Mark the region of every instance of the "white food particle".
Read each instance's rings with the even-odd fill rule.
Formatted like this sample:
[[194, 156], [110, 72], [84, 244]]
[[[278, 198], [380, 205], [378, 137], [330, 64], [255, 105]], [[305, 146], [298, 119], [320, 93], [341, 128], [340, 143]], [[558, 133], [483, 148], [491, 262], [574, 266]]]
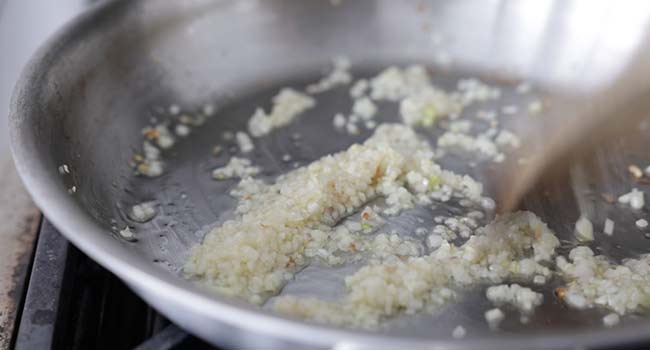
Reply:
[[586, 309], [589, 305], [587, 300], [584, 295], [578, 294], [571, 291], [567, 292], [564, 299], [567, 304], [568, 305], [573, 308], [580, 310], [582, 310]]
[[237, 143], [242, 153], [247, 153], [251, 152], [254, 148], [254, 145], [250, 137], [244, 132], [238, 131], [235, 136]]
[[144, 154], [145, 159], [150, 160], [157, 160], [159, 159], [161, 155], [161, 151], [149, 142], [148, 141], [144, 141], [143, 143], [142, 150]]
[[369, 86], [368, 81], [365, 79], [360, 79], [354, 83], [350, 89], [350, 96], [355, 99], [361, 98], [365, 93], [367, 90]]
[[499, 88], [491, 87], [477, 79], [472, 78], [468, 79], [460, 79], [457, 84], [457, 88], [461, 95], [461, 100], [464, 106], [477, 101], [482, 101], [495, 100], [501, 98], [501, 92]]
[[339, 128], [339, 129], [345, 127], [346, 123], [346, 120], [342, 113], [338, 113], [334, 116], [333, 121], [333, 123], [334, 127]]
[[290, 88], [283, 88], [277, 95], [272, 98], [272, 108], [269, 115], [261, 108], [257, 108], [248, 123], [248, 130], [253, 137], [259, 137], [268, 134], [274, 129], [287, 125], [300, 115], [305, 111], [315, 106], [316, 102], [314, 98]]
[[70, 172], [68, 165], [64, 164], [62, 164], [62, 165], [58, 167], [58, 172], [62, 175], [71, 173]]
[[175, 143], [175, 139], [165, 124], [161, 124], [154, 126], [155, 134], [156, 134], [155, 141], [158, 146], [163, 149], [168, 149], [172, 147]]
[[394, 66], [389, 67], [370, 80], [370, 97], [374, 100], [380, 100], [397, 101], [408, 96], [418, 93], [426, 89], [431, 87], [430, 79], [425, 67], [418, 65], [412, 65], [402, 69]]
[[434, 250], [438, 248], [442, 245], [444, 240], [441, 236], [433, 234], [432, 234], [428, 236], [427, 241], [427, 246], [428, 246], [430, 250]]
[[575, 223], [575, 230], [574, 230], [576, 238], [581, 242], [589, 242], [594, 240], [593, 229], [593, 225], [591, 221], [585, 216], [581, 216]]
[[533, 291], [529, 288], [521, 286], [517, 284], [512, 284], [510, 285], [504, 285], [492, 286], [487, 289], [486, 294], [487, 299], [498, 305], [509, 304], [517, 308], [523, 313], [531, 313], [538, 306], [542, 304], [543, 300], [543, 295]]
[[175, 104], [171, 104], [173, 105], [170, 105], [168, 110], [170, 115], [178, 115], [181, 111], [181, 107]]
[[212, 177], [218, 180], [222, 180], [234, 178], [244, 178], [252, 176], [258, 174], [260, 171], [259, 167], [253, 166], [251, 161], [249, 159], [236, 157], [232, 157], [229, 161], [227, 165], [223, 167], [214, 169], [212, 173]]
[[639, 179], [643, 177], [643, 171], [636, 165], [633, 164], [628, 166], [628, 170], [632, 176], [636, 179]]
[[177, 124], [175, 128], [175, 131], [176, 135], [183, 137], [188, 136], [191, 130], [187, 125], [181, 124]]
[[546, 277], [545, 277], [541, 275], [536, 275], [533, 279], [533, 283], [537, 285], [544, 285], [546, 282]]
[[209, 104], [205, 104], [202, 108], [202, 114], [208, 117], [213, 116], [216, 110], [216, 108], [214, 104], [213, 104], [207, 103]]
[[377, 111], [377, 107], [368, 97], [363, 97], [354, 101], [352, 112], [356, 115], [362, 118], [360, 119], [367, 120], [373, 118]]
[[498, 329], [499, 325], [505, 318], [505, 314], [498, 308], [494, 308], [485, 312], [485, 318], [490, 328], [490, 329], [494, 330]]
[[460, 133], [446, 132], [438, 138], [437, 143], [438, 147], [445, 149], [459, 149], [471, 154], [479, 153], [490, 158], [496, 162], [503, 161], [504, 154], [500, 153], [496, 145], [489, 137], [481, 135], [476, 137]]
[[487, 197], [483, 197], [481, 200], [481, 207], [486, 210], [491, 211], [495, 209], [496, 208], [496, 204], [494, 200], [491, 198]]
[[562, 256], [555, 258], [558, 271], [567, 283], [564, 294], [564, 301], [570, 306], [578, 309], [582, 309], [597, 306], [606, 308], [621, 315], [647, 308], [650, 297], [650, 291], [648, 287], [650, 283], [650, 255], [645, 254], [636, 259], [626, 259], [620, 265], [612, 263], [610, 259], [603, 256], [595, 256], [592, 250], [585, 246], [580, 246], [571, 250], [568, 259]]
[[352, 123], [348, 123], [346, 126], [346, 130], [349, 134], [354, 135], [355, 135], [359, 134], [359, 130], [357, 126], [356, 125]]
[[622, 204], [629, 204], [631, 208], [635, 210], [641, 210], [644, 206], [644, 192], [640, 191], [636, 188], [633, 188], [632, 191], [619, 197], [618, 202]]
[[154, 201], [150, 201], [134, 205], [128, 213], [129, 218], [137, 222], [143, 223], [148, 221], [157, 215], [156, 202]]
[[607, 314], [609, 315], [604, 316], [602, 320], [605, 327], [613, 327], [619, 324], [620, 322], [620, 317], [618, 314], [614, 313]]
[[147, 159], [142, 163], [137, 166], [137, 171], [141, 174], [151, 178], [156, 177], [162, 175], [164, 171], [164, 167], [162, 161], [153, 159], [154, 160]]
[[252, 116], [249, 121], [248, 129], [250, 133], [253, 137], [257, 137], [265, 135], [271, 132], [273, 128], [273, 119], [261, 108], [257, 108]]
[[640, 210], [644, 207], [644, 197], [642, 193], [640, 196], [636, 196], [630, 199], [630, 206], [633, 208], [631, 209]]
[[123, 229], [119, 231], [120, 236], [125, 239], [128, 240], [132, 240], [136, 237], [134, 237], [134, 233], [132, 232], [130, 226], [129, 228], [128, 226]]
[[284, 154], [282, 157], [282, 161], [286, 162], [290, 162], [292, 159], [291, 155], [289, 154]]
[[69, 189], [68, 187], [68, 192], [69, 194], [73, 194], [76, 193], [77, 189], [77, 187], [73, 185], [73, 187], [72, 185]]
[[531, 114], [537, 114], [541, 112], [543, 108], [543, 105], [541, 101], [537, 100], [533, 101], [528, 104], [528, 112]]
[[459, 113], [462, 109], [460, 102], [453, 98], [443, 91], [432, 87], [430, 87], [417, 93], [412, 93], [402, 100], [400, 104], [400, 114], [404, 123], [408, 125], [415, 125], [432, 126], [439, 118], [448, 116]]
[[506, 130], [501, 130], [497, 136], [495, 140], [496, 144], [500, 146], [508, 146], [514, 148], [516, 148], [520, 147], [521, 143], [520, 138], [516, 135], [510, 131]]
[[373, 120], [366, 120], [364, 124], [367, 129], [374, 129], [377, 125], [377, 123]]
[[452, 333], [452, 337], [456, 339], [461, 339], [465, 337], [466, 335], [466, 331], [464, 327], [460, 325], [459, 325], [453, 329]]
[[223, 148], [219, 145], [215, 145], [212, 149], [211, 152], [213, 156], [217, 156], [222, 152]]
[[414, 192], [419, 193], [426, 193], [429, 189], [429, 180], [420, 173], [415, 171], [410, 171], [406, 176], [407, 184]]
[[641, 229], [648, 227], [648, 221], [644, 219], [638, 219], [635, 223], [636, 226]]
[[331, 89], [336, 86], [348, 84], [352, 79], [349, 69], [351, 65], [349, 59], [345, 57], [338, 57], [333, 60], [333, 70], [328, 75], [324, 77], [318, 82], [307, 86], [306, 91], [311, 94], [320, 93]]
[[604, 225], [603, 231], [605, 235], [612, 236], [614, 231], [615, 226], [615, 222], [612, 220], [608, 218], [606, 218]]
[[[436, 225], [433, 230], [432, 229], [433, 234], [439, 235], [441, 236], [443, 240], [448, 242], [452, 240], [458, 239], [458, 235], [456, 234], [457, 228], [453, 229], [450, 228], [442, 225]], [[446, 245], [444, 241], [442, 246]]]

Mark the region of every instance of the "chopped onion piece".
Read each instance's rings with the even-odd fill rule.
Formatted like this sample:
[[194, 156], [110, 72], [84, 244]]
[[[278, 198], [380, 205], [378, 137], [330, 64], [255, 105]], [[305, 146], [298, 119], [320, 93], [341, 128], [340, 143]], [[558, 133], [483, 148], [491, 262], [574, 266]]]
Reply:
[[609, 315], [604, 316], [602, 320], [605, 327], [613, 327], [619, 324], [620, 322], [620, 317], [618, 314], [614, 313], [607, 314]]
[[457, 325], [452, 332], [452, 337], [456, 339], [461, 339], [465, 337], [466, 335], [466, 329], [461, 325]]
[[499, 325], [505, 318], [505, 314], [498, 308], [494, 308], [485, 312], [485, 318], [488, 323], [490, 329], [494, 330], [498, 329]]
[[593, 229], [593, 225], [591, 221], [585, 216], [581, 216], [575, 223], [575, 230], [574, 230], [576, 238], [581, 242], [588, 242], [594, 240]]
[[615, 222], [612, 220], [608, 218], [606, 218], [604, 225], [603, 231], [606, 235], [611, 236], [613, 235], [614, 230], [615, 226]]

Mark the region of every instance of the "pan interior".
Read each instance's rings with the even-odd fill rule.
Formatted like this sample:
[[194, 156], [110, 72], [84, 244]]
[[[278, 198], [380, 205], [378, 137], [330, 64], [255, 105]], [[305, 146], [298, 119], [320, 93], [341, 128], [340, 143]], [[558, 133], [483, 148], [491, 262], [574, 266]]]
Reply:
[[[179, 139], [173, 149], [163, 152], [167, 170], [163, 176], [155, 178], [128, 176], [123, 178], [122, 191], [116, 191], [115, 205], [102, 214], [119, 240], [118, 231], [126, 226], [132, 227], [138, 241], [123, 243], [130, 249], [162, 268], [180, 276], [191, 246], [201, 242], [203, 235], [211, 228], [234, 216], [233, 210], [236, 202], [228, 193], [237, 185], [238, 179], [218, 181], [211, 178], [212, 169], [225, 165], [232, 156], [242, 156], [250, 159], [264, 170], [260, 177], [270, 182], [279, 175], [362, 141], [371, 134], [372, 129], [353, 136], [332, 126], [332, 116], [350, 110], [352, 105], [347, 86], [317, 95], [317, 105], [294, 122], [263, 137], [254, 139], [255, 149], [244, 156], [227, 134], [246, 129], [246, 122], [257, 107], [269, 108], [271, 98], [282, 86], [303, 89], [308, 84], [318, 80], [323, 67], [314, 67], [312, 72], [282, 80], [257, 84], [227, 98], [206, 102], [216, 107], [216, 113], [202, 125], [193, 129], [188, 137]], [[594, 221], [598, 231], [606, 216], [616, 220], [618, 232], [626, 232], [610, 237], [597, 233], [596, 252], [618, 259], [644, 252], [650, 245], [650, 241], [630, 226], [634, 223], [634, 213], [621, 209], [614, 211], [598, 198], [600, 192], [617, 193], [625, 191], [625, 185], [616, 186], [611, 180], [620, 174], [601, 171], [608, 164], [620, 164], [623, 160], [610, 150], [604, 150], [598, 161], [586, 165], [596, 175], [585, 190], [598, 220]], [[485, 285], [466, 290], [458, 303], [453, 303], [435, 315], [404, 316], [390, 321], [383, 332], [424, 337], [446, 337], [455, 325], [461, 324], [474, 334], [493, 335], [483, 318], [484, 312], [492, 307], [485, 297]], [[527, 285], [544, 294], [545, 301], [526, 324], [520, 323], [517, 310], [508, 310], [508, 316], [501, 326], [503, 333], [542, 333], [546, 331], [600, 327], [605, 310], [574, 311], [568, 308], [554, 296], [553, 290], [563, 284], [559, 277], [544, 286]], [[559, 252], [565, 254], [573, 247], [573, 225], [580, 214], [568, 183], [546, 183], [527, 199], [526, 206], [542, 217], [564, 242]], [[281, 295], [314, 296], [330, 301], [344, 294], [343, 278], [353, 273], [360, 265], [329, 267], [313, 264], [301, 271], [282, 291]], [[435, 216], [461, 214], [464, 210], [457, 202], [434, 209], [416, 208], [389, 219], [388, 225], [380, 232], [394, 231], [412, 236], [418, 227], [433, 227]], [[464, 174], [469, 174], [485, 184], [489, 196], [492, 171], [498, 164], [488, 161], [477, 162], [475, 155], [449, 154], [439, 161], [443, 167]], [[497, 110], [504, 105], [513, 104], [525, 106], [530, 100], [540, 98], [541, 92], [523, 97], [515, 91], [515, 84], [482, 78], [491, 85], [499, 86], [503, 94], [499, 101], [478, 103], [465, 111], [463, 115], [471, 115], [480, 109]], [[174, 99], [165, 99], [138, 112], [156, 123], [174, 119], [183, 114], [198, 115], [205, 105], [179, 106], [182, 112], [170, 114], [175, 106]], [[147, 223], [139, 223], [129, 219], [127, 213], [134, 204], [154, 200], [158, 205], [159, 214]], [[469, 72], [433, 71], [433, 84], [452, 91], [459, 79], [477, 76]], [[399, 122], [398, 103], [380, 102], [378, 122]], [[380, 66], [360, 66], [353, 73], [355, 77], [371, 77], [379, 71]], [[418, 129], [419, 135], [433, 144], [443, 129]], [[502, 117], [502, 124], [514, 129], [521, 128], [521, 117]], [[223, 150], [215, 156], [212, 149], [219, 145]], [[637, 316], [626, 317], [625, 322], [634, 322]], [[125, 162], [116, 166], [129, 167]]]
[[[62, 46], [57, 54], [67, 59], [50, 58], [53, 67], [45, 79], [44, 118], [34, 121], [34, 134], [43, 139], [39, 152], [68, 189], [75, 185], [73, 196], [79, 205], [127, 249], [179, 277], [189, 250], [211, 228], [231, 216], [235, 201], [227, 194], [237, 182], [212, 180], [211, 169], [224, 165], [237, 150], [223, 138], [223, 132], [243, 130], [256, 107], [269, 108], [269, 100], [283, 86], [301, 89], [319, 79], [333, 56], [346, 55], [352, 59], [354, 79], [372, 76], [387, 66], [423, 63], [433, 71], [433, 84], [452, 91], [459, 79], [477, 77], [504, 92], [497, 105], [486, 102], [464, 111], [475, 114], [477, 108], [496, 109], [508, 104], [527, 105], [530, 101], [515, 92], [514, 83], [502, 77], [525, 76], [546, 89], [538, 93], [551, 99], [566, 88], [587, 89], [606, 81], [624, 60], [611, 59], [632, 54], [633, 47], [596, 46], [592, 51], [570, 47], [562, 37], [572, 38], [571, 14], [579, 12], [571, 2], [551, 1], [532, 15], [522, 14], [523, 5], [508, 2], [501, 5], [484, 3], [482, 11], [466, 1], [428, 3], [383, 1], [347, 2], [335, 7], [327, 1], [268, 1], [214, 2], [134, 1], [132, 5], [118, 4], [105, 17], [83, 45]], [[602, 327], [603, 310], [577, 311], [567, 309], [551, 292], [561, 282], [553, 281], [535, 289], [543, 291], [545, 301], [526, 325], [519, 322], [516, 311], [509, 311], [499, 333], [490, 332], [482, 314], [491, 306], [484, 296], [485, 285], [470, 289], [459, 303], [452, 304], [437, 315], [419, 315], [392, 320], [384, 333], [446, 339], [456, 324], [462, 324], [472, 336], [502, 336], [506, 334], [564, 332]], [[599, 201], [601, 192], [620, 196], [634, 187], [625, 170], [630, 163], [647, 164], [648, 128], [639, 128], [639, 135], [614, 142], [583, 167], [589, 180], [580, 193], [588, 198], [598, 232], [607, 216], [616, 221], [616, 235], [609, 237], [598, 233], [593, 248], [617, 261], [649, 251], [650, 242], [633, 224], [641, 214]], [[262, 177], [268, 180], [369, 137], [369, 130], [353, 137], [332, 127], [332, 118], [337, 112], [348, 113], [352, 105], [346, 87], [319, 94], [317, 106], [293, 123], [255, 141], [255, 150], [247, 156], [263, 168]], [[216, 106], [216, 113], [163, 155], [168, 169], [163, 176], [152, 179], [134, 176], [128, 162], [142, 146], [142, 127], [172, 118], [170, 107], [178, 104], [181, 114], [198, 114], [207, 103]], [[579, 214], [572, 190], [564, 183], [545, 183], [524, 204], [545, 220], [561, 239], [572, 240], [573, 225]], [[341, 277], [354, 272], [355, 266], [332, 268], [309, 266], [282, 290], [293, 295], [315, 295], [330, 299], [343, 292]], [[440, 160], [441, 165], [459, 173], [469, 174], [486, 184], [488, 196], [494, 164], [483, 162], [471, 167], [469, 158], [450, 156]], [[402, 235], [433, 223], [434, 212], [412, 209], [390, 222]], [[145, 224], [133, 222], [125, 214], [132, 205], [155, 199], [160, 214]], [[380, 103], [379, 121], [399, 121], [398, 105]], [[431, 47], [432, 36], [439, 31], [451, 38], [445, 51]], [[518, 41], [517, 30], [521, 16], [532, 22], [526, 42]], [[582, 41], [600, 42], [600, 31], [582, 25]], [[503, 124], [515, 130], [530, 127], [524, 119], [502, 117]], [[137, 242], [124, 241], [117, 232], [126, 226], [133, 227]], [[436, 64], [444, 52], [457, 60], [450, 66]], [[437, 131], [420, 130], [420, 135], [435, 143]], [[59, 165], [68, 164], [72, 173], [62, 176], [55, 170]], [[636, 323], [643, 317], [634, 314], [624, 318], [624, 324]], [[454, 213], [459, 208], [439, 207], [440, 213]], [[216, 157], [211, 153], [216, 144], [225, 149]], [[124, 25], [108, 26], [116, 18]], [[542, 11], [546, 20], [534, 21]], [[631, 42], [637, 33], [628, 33]]]

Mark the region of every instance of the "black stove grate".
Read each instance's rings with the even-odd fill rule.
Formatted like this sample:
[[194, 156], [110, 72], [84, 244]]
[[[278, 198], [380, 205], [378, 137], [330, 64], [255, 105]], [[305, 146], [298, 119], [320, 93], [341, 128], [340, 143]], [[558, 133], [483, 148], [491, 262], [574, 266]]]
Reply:
[[18, 321], [19, 326], [14, 341], [15, 349], [64, 349], [68, 350], [95, 349], [140, 349], [144, 350], [157, 349], [201, 349], [205, 350], [214, 348], [189, 335], [171, 323], [150, 307], [136, 295], [119, 279], [86, 256], [67, 241], [47, 220], [43, 220], [39, 234], [21, 314]]

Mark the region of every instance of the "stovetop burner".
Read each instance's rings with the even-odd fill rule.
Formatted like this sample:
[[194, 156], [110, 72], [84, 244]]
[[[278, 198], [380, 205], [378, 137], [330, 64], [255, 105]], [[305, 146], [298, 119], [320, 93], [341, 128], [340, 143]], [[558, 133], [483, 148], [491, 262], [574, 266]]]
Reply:
[[45, 219], [42, 223], [35, 251], [21, 315], [18, 321], [19, 327], [14, 339], [15, 349], [137, 349], [143, 350], [178, 349], [215, 349], [183, 331], [155, 311], [136, 295], [118, 278], [86, 256], [71, 244]]

